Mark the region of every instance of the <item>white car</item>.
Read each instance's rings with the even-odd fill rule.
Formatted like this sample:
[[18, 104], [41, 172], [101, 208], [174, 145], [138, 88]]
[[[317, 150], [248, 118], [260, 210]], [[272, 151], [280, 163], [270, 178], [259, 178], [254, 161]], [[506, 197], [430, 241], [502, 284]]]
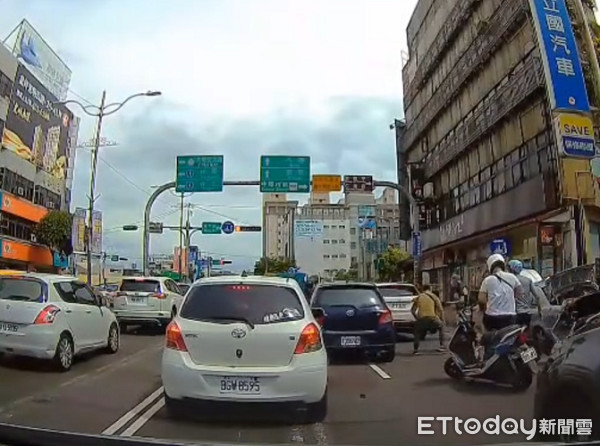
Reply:
[[111, 307], [123, 329], [129, 324], [136, 325], [154, 325], [166, 327], [177, 312], [183, 298], [182, 293], [174, 280], [166, 277], [124, 277], [121, 282], [119, 290], [114, 297]]
[[88, 286], [74, 277], [50, 274], [27, 273], [10, 276], [0, 276], [0, 353], [53, 360], [59, 370], [66, 371], [71, 368], [74, 356], [93, 350], [104, 349], [109, 353], [117, 353], [120, 343], [120, 334], [117, 321], [113, 313], [100, 302]]
[[414, 285], [407, 283], [378, 283], [376, 285], [388, 307], [392, 313], [392, 319], [397, 332], [414, 332], [415, 319], [411, 311], [412, 303], [419, 293]]
[[328, 360], [320, 328], [297, 282], [291, 279], [256, 276], [222, 276], [198, 280], [189, 290], [178, 314], [167, 328], [166, 343], [162, 359], [162, 378], [165, 394], [166, 407], [171, 414], [179, 413], [178, 409], [187, 404], [197, 402], [210, 403], [279, 403], [301, 408], [304, 413], [303, 422], [319, 422], [325, 418], [327, 411]]

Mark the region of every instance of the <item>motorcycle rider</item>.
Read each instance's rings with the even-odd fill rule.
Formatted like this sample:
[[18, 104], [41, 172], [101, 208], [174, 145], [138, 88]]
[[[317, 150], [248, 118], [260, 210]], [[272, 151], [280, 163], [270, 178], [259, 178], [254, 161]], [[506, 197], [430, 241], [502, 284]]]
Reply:
[[500, 254], [492, 254], [487, 260], [487, 267], [490, 274], [483, 280], [481, 286], [478, 296], [479, 309], [483, 312], [483, 325], [486, 331], [498, 330], [509, 326], [515, 324], [516, 316], [516, 301], [523, 299], [524, 290], [518, 278], [513, 274], [506, 271], [506, 265], [504, 257]]
[[532, 312], [540, 310], [549, 304], [542, 290], [534, 284], [532, 280], [521, 273], [523, 269], [523, 265], [521, 261], [515, 259], [508, 261], [508, 270], [516, 276], [520, 282], [523, 289], [523, 294], [521, 299], [516, 298], [516, 324], [528, 326], [530, 325]]

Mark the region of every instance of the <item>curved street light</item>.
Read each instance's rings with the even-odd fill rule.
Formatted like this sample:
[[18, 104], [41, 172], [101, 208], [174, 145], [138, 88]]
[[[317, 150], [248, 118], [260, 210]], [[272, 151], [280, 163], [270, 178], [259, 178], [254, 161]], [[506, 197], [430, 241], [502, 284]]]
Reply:
[[94, 209], [96, 175], [97, 171], [98, 153], [100, 145], [101, 134], [103, 118], [117, 112], [127, 103], [134, 98], [146, 96], [151, 97], [159, 96], [163, 93], [159, 91], [148, 91], [144, 93], [139, 93], [131, 95], [121, 102], [118, 102], [106, 104], [106, 91], [103, 91], [100, 104], [99, 106], [91, 105], [85, 105], [76, 100], [69, 100], [58, 103], [64, 105], [71, 103], [78, 105], [82, 110], [86, 114], [97, 118], [97, 125], [95, 135], [93, 139], [90, 189], [88, 209], [88, 217], [85, 241], [87, 272], [87, 281], [88, 285], [92, 286], [92, 257], [91, 246], [93, 231], [92, 225], [93, 223], [92, 216]]

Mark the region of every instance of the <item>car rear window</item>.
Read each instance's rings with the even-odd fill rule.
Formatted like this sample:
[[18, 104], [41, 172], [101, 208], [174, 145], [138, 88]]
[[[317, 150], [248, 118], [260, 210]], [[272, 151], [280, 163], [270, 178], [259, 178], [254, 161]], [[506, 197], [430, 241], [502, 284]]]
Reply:
[[350, 288], [338, 287], [333, 288], [325, 288], [318, 291], [312, 306], [337, 306], [350, 305], [360, 307], [379, 305], [382, 303], [380, 298], [375, 289], [364, 287], [354, 287]]
[[184, 294], [189, 290], [190, 286], [189, 284], [178, 284], [178, 287], [181, 293]]
[[0, 299], [17, 301], [38, 302], [43, 302], [44, 290], [42, 285], [39, 281], [31, 279], [0, 278]]
[[377, 286], [380, 292], [384, 297], [406, 297], [415, 296], [418, 294], [417, 290], [414, 286], [410, 285], [385, 285], [381, 286]]
[[304, 312], [298, 295], [292, 288], [269, 285], [258, 285], [217, 284], [213, 285], [199, 285], [191, 288], [180, 311], [180, 316], [186, 319], [202, 321], [236, 319], [242, 319], [254, 324], [265, 324], [294, 321], [304, 318]]
[[127, 292], [136, 292], [159, 293], [160, 291], [160, 282], [155, 280], [148, 280], [142, 279], [138, 280], [132, 279], [124, 279], [121, 284], [120, 291]]

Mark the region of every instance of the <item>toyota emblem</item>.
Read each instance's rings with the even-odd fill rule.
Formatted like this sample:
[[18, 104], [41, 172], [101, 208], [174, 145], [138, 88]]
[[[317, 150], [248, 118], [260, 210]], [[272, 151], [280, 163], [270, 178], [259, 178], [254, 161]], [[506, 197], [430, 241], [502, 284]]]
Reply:
[[245, 337], [247, 333], [245, 330], [239, 328], [235, 328], [237, 329], [232, 330], [231, 334], [233, 338], [238, 339], [244, 338]]
[[355, 311], [351, 309], [346, 311], [346, 315], [349, 317], [351, 317], [355, 315]]

